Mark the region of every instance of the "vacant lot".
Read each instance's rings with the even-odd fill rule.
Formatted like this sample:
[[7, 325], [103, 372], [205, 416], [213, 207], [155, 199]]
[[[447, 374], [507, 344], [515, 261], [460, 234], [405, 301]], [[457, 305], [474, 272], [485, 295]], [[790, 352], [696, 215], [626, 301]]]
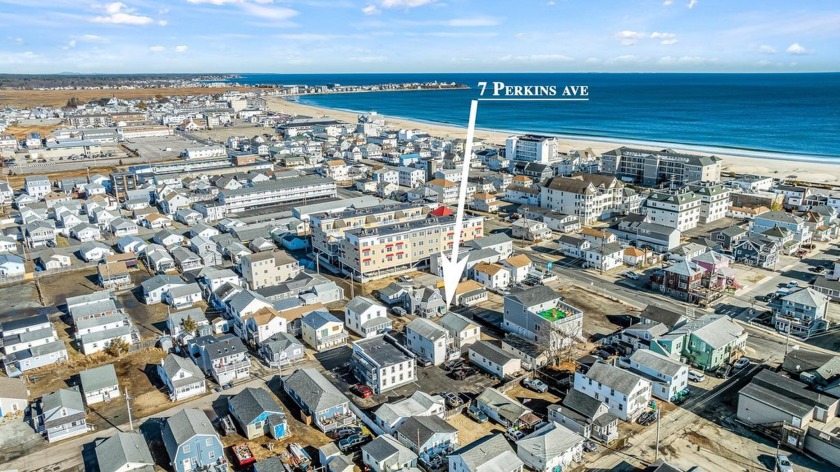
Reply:
[[46, 123], [42, 124], [10, 125], [4, 133], [14, 135], [19, 140], [26, 139], [32, 132], [39, 133], [43, 137], [45, 137], [56, 129], [60, 127], [60, 124], [51, 124]]
[[60, 306], [65, 304], [66, 298], [75, 296], [88, 294], [103, 289], [95, 283], [96, 277], [96, 268], [92, 267], [86, 269], [61, 273], [40, 278], [40, 284], [45, 306]]
[[458, 434], [459, 444], [466, 445], [495, 432], [502, 432], [503, 428], [499, 425], [490, 421], [480, 424], [463, 414], [459, 414], [448, 419], [447, 422], [454, 427], [458, 429]]
[[5, 90], [0, 90], [0, 105], [7, 105], [21, 107], [50, 106], [55, 107], [65, 106], [69, 99], [75, 97], [84, 102], [105, 98], [114, 97], [124, 99], [151, 99], [158, 95], [165, 96], [176, 96], [220, 94], [228, 90], [250, 91], [258, 89], [246, 87], [212, 88], [198, 87], [191, 87], [187, 88], [157, 88], [126, 90]]
[[588, 338], [599, 337], [613, 332], [620, 327], [620, 323], [624, 315], [629, 311], [630, 307], [619, 302], [613, 301], [603, 296], [572, 285], [566, 285], [556, 290], [565, 297], [564, 301], [584, 311], [584, 322], [583, 331]]

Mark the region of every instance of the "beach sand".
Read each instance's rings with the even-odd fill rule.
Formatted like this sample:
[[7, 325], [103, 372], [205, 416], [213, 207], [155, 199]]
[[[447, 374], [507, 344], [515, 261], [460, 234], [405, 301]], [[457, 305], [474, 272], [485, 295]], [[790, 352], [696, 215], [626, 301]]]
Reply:
[[[791, 178], [796, 180], [817, 183], [840, 184], [840, 164], [825, 163], [762, 157], [750, 157], [728, 154], [724, 151], [713, 153], [723, 159], [722, 166], [723, 172], [746, 173], [753, 173], [782, 179]], [[358, 113], [301, 104], [274, 97], [269, 99], [268, 106], [270, 110], [293, 115], [302, 115], [314, 117], [328, 117], [353, 123], [357, 122]], [[418, 129], [437, 137], [466, 138], [466, 129], [454, 126], [415, 121], [399, 118], [390, 118], [383, 115], [388, 126], [393, 129]], [[559, 144], [558, 149], [563, 152], [571, 150], [590, 148], [598, 154], [614, 149], [623, 145], [635, 147], [657, 149], [658, 148], [630, 143], [623, 143], [617, 140], [612, 142], [577, 139], [558, 138]], [[510, 133], [476, 129], [475, 137], [496, 144], [503, 144]], [[696, 150], [681, 148], [677, 145], [667, 147], [688, 153], [705, 154]]]

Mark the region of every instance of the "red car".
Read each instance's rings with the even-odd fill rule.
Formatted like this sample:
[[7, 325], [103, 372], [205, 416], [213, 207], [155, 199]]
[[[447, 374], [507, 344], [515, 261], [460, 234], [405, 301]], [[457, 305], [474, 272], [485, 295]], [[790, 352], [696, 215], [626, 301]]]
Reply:
[[373, 394], [372, 389], [367, 386], [362, 384], [358, 384], [351, 387], [351, 391], [356, 394], [362, 398], [370, 398]]

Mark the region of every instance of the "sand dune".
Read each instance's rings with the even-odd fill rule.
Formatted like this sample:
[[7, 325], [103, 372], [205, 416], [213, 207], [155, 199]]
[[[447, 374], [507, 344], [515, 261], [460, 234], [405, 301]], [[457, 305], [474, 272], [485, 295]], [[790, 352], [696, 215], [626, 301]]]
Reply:
[[[716, 151], [711, 153], [724, 158], [722, 170], [739, 173], [755, 173], [778, 178], [787, 178], [793, 176], [798, 180], [819, 183], [840, 184], [840, 161], [836, 164], [777, 158], [740, 156]], [[271, 98], [268, 105], [271, 110], [289, 114], [318, 117], [325, 116], [350, 122], [356, 122], [358, 114], [350, 112], [319, 107], [287, 101], [281, 98]], [[466, 136], [466, 129], [454, 126], [422, 122], [398, 118], [390, 118], [386, 116], [386, 121], [392, 129], [419, 129], [437, 137], [462, 138]], [[560, 138], [560, 151], [590, 148], [599, 154], [623, 145], [656, 148], [651, 146], [642, 146], [635, 143], [629, 143]], [[476, 130], [476, 138], [498, 144], [504, 144], [505, 139], [510, 134], [496, 131]], [[694, 148], [682, 148], [678, 145], [668, 147], [680, 151], [698, 153]]]

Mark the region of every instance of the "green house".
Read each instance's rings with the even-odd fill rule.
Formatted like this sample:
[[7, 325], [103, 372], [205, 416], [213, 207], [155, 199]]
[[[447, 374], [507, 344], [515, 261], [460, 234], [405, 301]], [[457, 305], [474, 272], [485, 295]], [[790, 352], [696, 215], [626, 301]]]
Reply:
[[735, 361], [743, 355], [747, 337], [746, 331], [738, 324], [726, 315], [705, 315], [695, 320], [683, 323], [664, 335], [652, 341], [650, 345], [650, 350], [678, 359], [683, 359], [686, 363], [706, 371], [717, 369], [720, 365]]

